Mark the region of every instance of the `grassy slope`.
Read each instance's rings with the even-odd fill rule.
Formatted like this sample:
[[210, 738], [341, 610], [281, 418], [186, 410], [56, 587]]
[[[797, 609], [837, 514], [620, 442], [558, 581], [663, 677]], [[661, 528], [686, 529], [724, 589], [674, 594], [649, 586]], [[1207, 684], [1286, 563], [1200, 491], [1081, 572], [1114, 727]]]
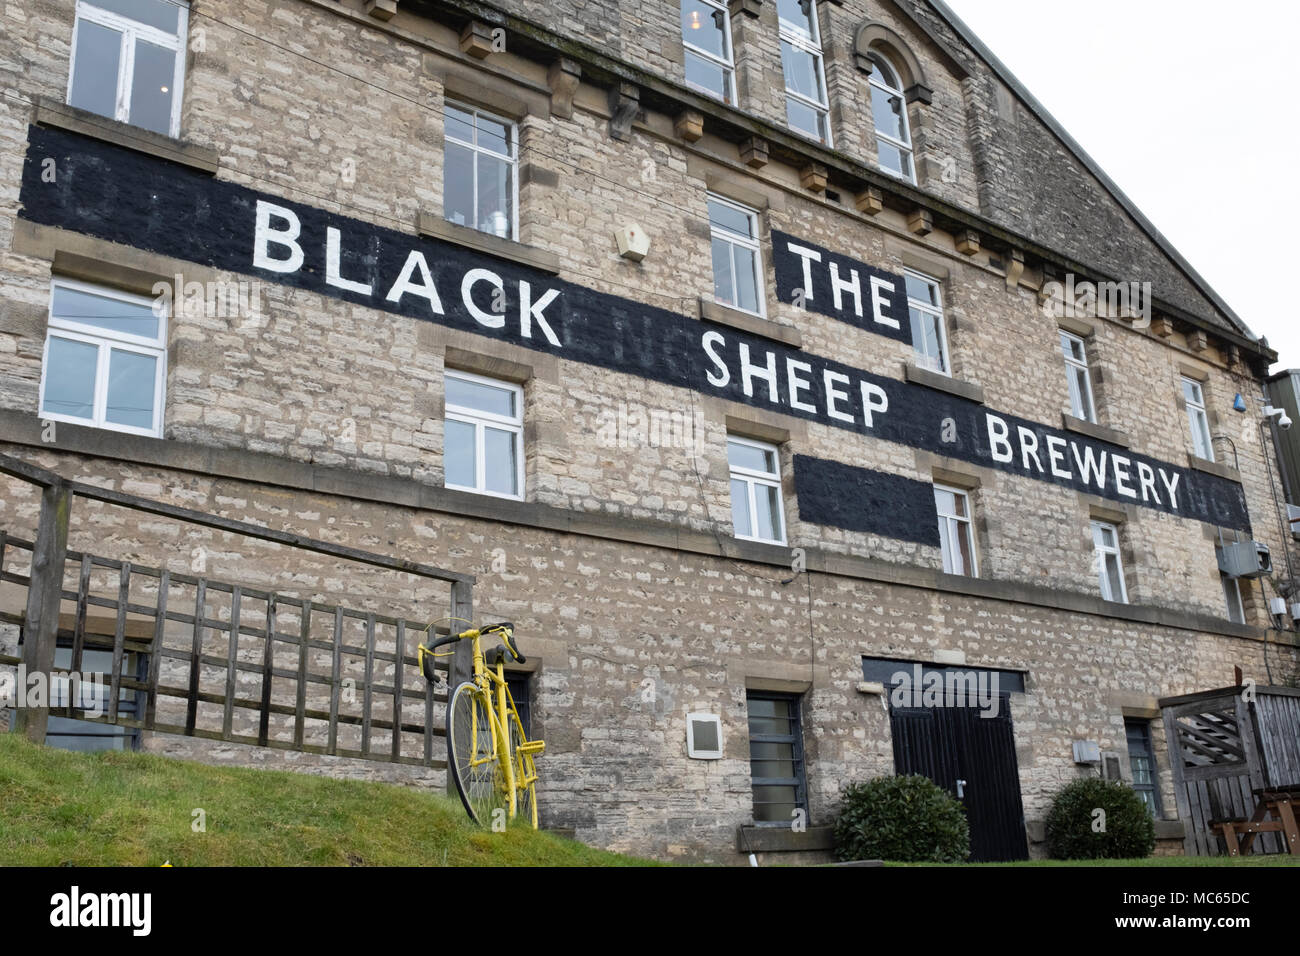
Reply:
[[[327, 779], [295, 773], [215, 767], [139, 753], [76, 754], [32, 745], [12, 734], [0, 733], [0, 865], [159, 865], [169, 860], [173, 866], [226, 865], [636, 865], [643, 861], [595, 850], [548, 834], [522, 830], [494, 833], [474, 828], [455, 799], [392, 785]], [[206, 810], [206, 833], [194, 833], [191, 827], [195, 807]]]

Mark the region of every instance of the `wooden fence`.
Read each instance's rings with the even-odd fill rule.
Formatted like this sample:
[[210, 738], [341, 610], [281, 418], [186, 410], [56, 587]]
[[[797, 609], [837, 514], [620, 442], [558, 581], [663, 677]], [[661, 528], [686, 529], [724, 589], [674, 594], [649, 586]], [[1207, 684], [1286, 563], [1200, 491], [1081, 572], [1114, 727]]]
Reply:
[[[1244, 687], [1231, 687], [1159, 701], [1163, 714], [1179, 812], [1187, 827], [1185, 850], [1191, 855], [1220, 855], [1226, 852], [1222, 838], [1210, 828], [1213, 820], [1250, 817], [1257, 807], [1261, 790], [1300, 786], [1300, 690], [1278, 687], [1257, 687], [1249, 694]], [[1256, 852], [1278, 853], [1284, 850], [1276, 834], [1264, 833], [1255, 838]]]
[[[98, 701], [76, 697], [47, 701], [48, 706], [15, 708], [12, 730], [44, 743], [50, 715], [143, 730], [313, 753], [443, 768], [445, 689], [436, 690], [420, 675], [415, 651], [429, 624], [307, 598], [67, 549], [73, 501], [83, 498], [341, 560], [445, 583], [447, 601], [429, 617], [471, 619], [473, 577], [68, 481], [20, 460], [0, 456], [0, 472], [41, 487], [42, 503], [35, 541], [0, 533], [0, 624], [19, 631], [21, 654], [0, 654], [0, 664], [24, 667], [27, 674], [83, 673], [88, 652], [111, 661], [104, 674], [106, 697]], [[440, 663], [451, 683], [464, 679], [470, 667], [464, 647]], [[67, 666], [55, 668], [55, 658], [66, 655]]]

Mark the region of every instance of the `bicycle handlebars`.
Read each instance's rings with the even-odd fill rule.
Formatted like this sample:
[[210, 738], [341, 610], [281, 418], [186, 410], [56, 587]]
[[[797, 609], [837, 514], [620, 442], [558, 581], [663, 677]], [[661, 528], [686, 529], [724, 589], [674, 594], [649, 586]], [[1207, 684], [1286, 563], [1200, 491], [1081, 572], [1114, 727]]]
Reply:
[[526, 663], [526, 659], [519, 650], [514, 638], [513, 624], [509, 622], [502, 622], [475, 629], [470, 629], [463, 632], [442, 638], [430, 645], [428, 649], [432, 651], [442, 646], [453, 644], [464, 639], [470, 639], [493, 633], [501, 633], [507, 650], [515, 659], [520, 664]]

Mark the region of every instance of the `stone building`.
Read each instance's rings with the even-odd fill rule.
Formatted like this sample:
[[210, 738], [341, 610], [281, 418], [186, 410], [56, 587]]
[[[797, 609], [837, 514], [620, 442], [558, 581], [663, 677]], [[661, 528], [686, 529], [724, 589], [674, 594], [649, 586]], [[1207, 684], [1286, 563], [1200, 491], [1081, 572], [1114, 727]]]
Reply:
[[[1249, 679], [1276, 684], [1296, 667], [1289, 619], [1270, 619], [1275, 582], [1250, 566], [1224, 573], [1219, 555], [1259, 541], [1284, 558], [1261, 400], [1272, 354], [965, 25], [939, 0], [491, 0], [12, 0], [0, 10], [0, 450], [72, 479], [188, 508], [475, 575], [474, 617], [513, 620], [530, 663], [515, 684], [546, 747], [539, 793], [543, 824], [599, 846], [668, 858], [817, 860], [843, 783], [899, 771], [927, 772], [964, 796], [981, 859], [1036, 854], [1051, 794], [1081, 773], [1123, 776], [1145, 794], [1169, 851], [1183, 836], [1158, 700]], [[408, 583], [103, 508], [77, 512], [70, 548], [423, 620], [445, 614]], [[145, 732], [116, 742], [204, 759], [441, 784], [443, 773]], [[0, 483], [0, 528], [31, 536], [40, 495], [11, 479]], [[970, 679], [986, 706], [935, 708], [906, 685]]]

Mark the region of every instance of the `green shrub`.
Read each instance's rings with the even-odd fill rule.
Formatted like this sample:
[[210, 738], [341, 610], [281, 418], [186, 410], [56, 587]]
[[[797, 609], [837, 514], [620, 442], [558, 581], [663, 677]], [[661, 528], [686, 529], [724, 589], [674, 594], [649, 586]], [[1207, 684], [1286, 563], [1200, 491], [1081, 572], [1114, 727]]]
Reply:
[[[1134, 859], [1149, 856], [1155, 845], [1153, 819], [1139, 795], [1126, 783], [1093, 777], [1074, 780], [1056, 795], [1046, 821], [1046, 837], [1049, 856], [1062, 860], [1099, 859]], [[1097, 810], [1104, 810], [1104, 818], [1097, 814]]]
[[970, 832], [964, 809], [954, 797], [924, 776], [913, 775], [876, 778], [865, 782], [849, 784], [842, 789], [842, 801], [834, 830], [836, 855], [841, 861], [876, 859], [899, 862], [963, 862], [970, 854]]

